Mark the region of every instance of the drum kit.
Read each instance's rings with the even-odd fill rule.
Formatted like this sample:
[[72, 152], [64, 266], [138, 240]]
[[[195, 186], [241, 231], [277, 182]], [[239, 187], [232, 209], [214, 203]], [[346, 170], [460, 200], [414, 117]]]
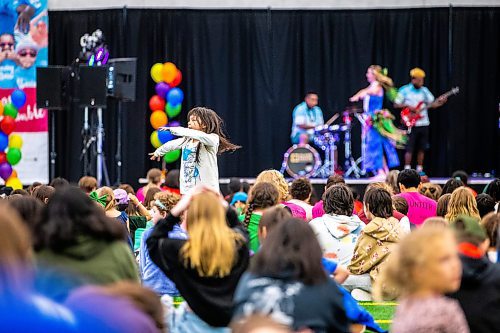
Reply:
[[335, 173], [337, 168], [337, 160], [336, 156], [337, 144], [340, 140], [341, 133], [343, 134], [345, 150], [345, 176], [352, 176], [359, 178], [366, 173], [358, 166], [362, 161], [362, 157], [356, 160], [352, 157], [351, 141], [352, 115], [356, 116], [360, 122], [364, 121], [362, 117], [363, 110], [358, 108], [349, 108], [342, 112], [343, 123], [333, 125], [332, 123], [340, 116], [336, 114], [323, 125], [319, 126], [314, 129], [314, 144], [324, 152], [325, 158], [323, 162], [317, 150], [308, 144], [296, 144], [291, 147], [285, 152], [282, 164], [281, 173], [286, 172], [294, 178], [306, 177], [307, 178], [327, 178]]

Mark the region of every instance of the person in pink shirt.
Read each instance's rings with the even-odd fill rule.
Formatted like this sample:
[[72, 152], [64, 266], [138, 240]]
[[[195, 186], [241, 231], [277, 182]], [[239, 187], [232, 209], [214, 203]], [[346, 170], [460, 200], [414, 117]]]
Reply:
[[149, 170], [147, 174], [148, 184], [137, 191], [136, 195], [140, 202], [144, 202], [145, 197], [149, 188], [154, 188], [152, 187], [160, 188], [160, 186], [162, 182], [162, 173], [160, 169], [154, 168]]
[[427, 218], [436, 216], [437, 210], [437, 203], [433, 200], [419, 193], [419, 190], [421, 186], [421, 179], [419, 173], [415, 170], [411, 169], [407, 169], [400, 172], [397, 179], [400, 190], [399, 196], [403, 197], [407, 201], [409, 210], [407, 215], [410, 221], [410, 223], [416, 226], [420, 226]]

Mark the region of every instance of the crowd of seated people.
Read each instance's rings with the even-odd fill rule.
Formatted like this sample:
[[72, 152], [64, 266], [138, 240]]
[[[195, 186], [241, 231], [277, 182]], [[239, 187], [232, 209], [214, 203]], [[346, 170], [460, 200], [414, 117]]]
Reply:
[[12, 191], [4, 187], [0, 208], [0, 327], [7, 332], [341, 332], [384, 331], [358, 302], [391, 300], [398, 304], [391, 328], [392, 332], [495, 332], [500, 325], [500, 267], [497, 263], [500, 189], [500, 179], [492, 180], [483, 191], [476, 192], [469, 187], [467, 173], [459, 171], [443, 186], [423, 182], [418, 172], [412, 169], [389, 173], [386, 182], [370, 184], [360, 201], [340, 175], [331, 176], [319, 201], [313, 201], [314, 191], [309, 179], [300, 178], [289, 182], [276, 169], [260, 172], [253, 187], [234, 177], [225, 197], [214, 189], [199, 185], [187, 194], [179, 195], [178, 171], [174, 170], [164, 176], [160, 170], [152, 169], [147, 173], [148, 184], [137, 189], [127, 183], [114, 187], [99, 187], [95, 178], [85, 175], [74, 185], [60, 177], [47, 184], [35, 183], [25, 190]]

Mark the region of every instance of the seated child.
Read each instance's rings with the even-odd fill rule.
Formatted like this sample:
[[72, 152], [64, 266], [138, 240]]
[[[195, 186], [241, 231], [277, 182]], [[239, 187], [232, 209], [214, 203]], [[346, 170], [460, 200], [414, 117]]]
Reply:
[[[144, 231], [142, 235], [139, 253], [139, 269], [143, 285], [148, 287], [154, 291], [160, 296], [167, 295], [174, 297], [179, 295], [174, 283], [169, 279], [165, 275], [153, 262], [150, 258], [146, 244], [146, 240], [152, 232], [154, 228], [150, 227]], [[168, 192], [161, 192], [156, 194], [156, 198], [153, 205], [153, 213], [152, 226], [156, 225], [160, 220], [166, 218], [170, 211], [179, 200], [179, 196]], [[169, 234], [170, 238], [184, 239], [188, 238], [186, 233], [179, 225], [175, 225], [173, 229]]]
[[[348, 268], [352, 274], [342, 285], [348, 290], [360, 289], [365, 292], [371, 292], [371, 281], [376, 281], [380, 271], [391, 253], [393, 248], [405, 234], [398, 220], [392, 216], [393, 212], [391, 195], [387, 190], [380, 188], [372, 188], [365, 193], [364, 200], [364, 208], [366, 215], [372, 220], [363, 230], [356, 244], [351, 262]], [[352, 296], [359, 300], [370, 300], [370, 295], [356, 290], [354, 293], [360, 296]]]

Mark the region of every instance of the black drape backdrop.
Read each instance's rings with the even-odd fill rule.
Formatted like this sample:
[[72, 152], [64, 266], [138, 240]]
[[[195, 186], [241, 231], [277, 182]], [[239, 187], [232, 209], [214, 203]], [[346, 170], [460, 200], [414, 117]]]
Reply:
[[[458, 168], [486, 172], [499, 167], [498, 105], [500, 93], [500, 8], [429, 8], [420, 9], [341, 11], [208, 10], [172, 10], [130, 9], [65, 12], [50, 12], [49, 60], [51, 64], [68, 65], [79, 52], [79, 36], [99, 28], [105, 33], [112, 57], [138, 57], [137, 102], [124, 104], [123, 180], [133, 183], [150, 167], [155, 165], [147, 160], [146, 154], [151, 151], [148, 100], [154, 93], [154, 83], [149, 77], [149, 69], [154, 62], [174, 61], [183, 72], [184, 80], [181, 86], [186, 96], [181, 119], [184, 123], [187, 110], [195, 105], [205, 105], [213, 108], [224, 118], [232, 140], [245, 148], [235, 153], [223, 156], [220, 161], [221, 176], [254, 176], [263, 169], [280, 167], [283, 152], [290, 146], [291, 111], [307, 90], [317, 90], [320, 95], [320, 103], [327, 119], [348, 105], [348, 97], [367, 84], [363, 75], [370, 64], [379, 64], [388, 68], [397, 86], [408, 83], [408, 70], [418, 65], [428, 72], [426, 85], [437, 95], [458, 84], [462, 92], [442, 108], [431, 113], [431, 148], [426, 165], [430, 174], [443, 176]], [[58, 174], [76, 181], [83, 171], [78, 158], [81, 147], [80, 129], [82, 122], [81, 110], [57, 113]], [[105, 116], [107, 157], [111, 175], [114, 180], [114, 157], [116, 146], [116, 102], [111, 100]], [[355, 152], [359, 152], [359, 127], [355, 131]]]

